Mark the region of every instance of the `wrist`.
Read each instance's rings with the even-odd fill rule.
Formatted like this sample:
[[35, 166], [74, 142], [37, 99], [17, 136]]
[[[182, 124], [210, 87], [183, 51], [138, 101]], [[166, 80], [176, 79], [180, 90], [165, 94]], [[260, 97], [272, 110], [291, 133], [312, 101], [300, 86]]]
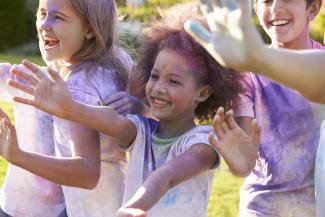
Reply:
[[264, 75], [266, 70], [268, 66], [268, 53], [270, 48], [266, 47], [267, 46], [263, 46], [257, 50], [259, 50], [259, 52], [257, 53], [255, 53], [251, 59], [250, 66], [250, 70], [248, 71], [256, 72], [256, 73]]
[[15, 153], [10, 153], [7, 157], [6, 159], [8, 162], [17, 166], [21, 166], [19, 165], [23, 164], [25, 157], [25, 152], [21, 149], [18, 147], [16, 151], [13, 152]]

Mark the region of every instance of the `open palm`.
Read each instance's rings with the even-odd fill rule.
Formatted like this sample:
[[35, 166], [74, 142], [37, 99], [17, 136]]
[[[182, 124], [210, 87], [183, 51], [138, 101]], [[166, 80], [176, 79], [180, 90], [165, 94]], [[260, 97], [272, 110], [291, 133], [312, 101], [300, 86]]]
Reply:
[[51, 114], [53, 114], [59, 117], [64, 118], [67, 114], [69, 107], [72, 102], [72, 98], [68, 88], [64, 81], [57, 72], [49, 68], [47, 70], [50, 77], [47, 74], [45, 70], [38, 66], [30, 62], [25, 60], [22, 64], [30, 70], [30, 74], [16, 67], [14, 67], [11, 71], [15, 76], [22, 80], [28, 81], [29, 85], [27, 85], [16, 80], [10, 80], [9, 83], [12, 87], [19, 89], [33, 96], [33, 98], [31, 99], [19, 97], [13, 97], [14, 101], [25, 104], [33, 106]]
[[249, 174], [254, 167], [258, 154], [259, 145], [260, 141], [260, 129], [254, 120], [253, 124], [252, 129], [253, 130], [251, 135], [246, 134], [237, 124], [234, 120], [232, 111], [227, 112], [225, 116], [223, 108], [219, 108], [217, 114], [214, 119], [213, 123], [214, 133], [211, 134], [209, 138], [210, 140], [210, 144], [214, 146], [221, 154], [226, 162], [230, 170], [236, 175], [241, 176], [245, 176]]
[[258, 52], [263, 50], [261, 48], [264, 44], [257, 30], [251, 21], [249, 2], [249, 0], [240, 0], [238, 5], [235, 0], [201, 0], [201, 10], [209, 25], [210, 29], [209, 31], [196, 21], [188, 21], [185, 25], [186, 31], [199, 43], [222, 65], [240, 70], [250, 70], [253, 63], [258, 61]]
[[19, 158], [18, 155], [20, 149], [19, 149], [16, 132], [14, 125], [12, 125], [9, 118], [5, 112], [3, 112], [0, 108], [0, 153], [4, 158], [10, 162], [14, 161], [14, 160]]

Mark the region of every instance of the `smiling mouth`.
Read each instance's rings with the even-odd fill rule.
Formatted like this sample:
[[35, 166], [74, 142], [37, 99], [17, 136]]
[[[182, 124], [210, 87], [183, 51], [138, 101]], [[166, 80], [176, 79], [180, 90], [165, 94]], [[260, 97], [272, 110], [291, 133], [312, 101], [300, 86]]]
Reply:
[[164, 106], [168, 104], [168, 101], [165, 100], [161, 98], [153, 97], [152, 96], [152, 101], [154, 105], [159, 106]]
[[291, 21], [287, 19], [283, 19], [281, 20], [275, 20], [269, 21], [270, 25], [277, 27], [278, 26], [285, 26], [286, 25]]
[[44, 43], [44, 47], [47, 51], [47, 49], [51, 49], [56, 46], [59, 42], [59, 40], [53, 39], [45, 38], [43, 39]]

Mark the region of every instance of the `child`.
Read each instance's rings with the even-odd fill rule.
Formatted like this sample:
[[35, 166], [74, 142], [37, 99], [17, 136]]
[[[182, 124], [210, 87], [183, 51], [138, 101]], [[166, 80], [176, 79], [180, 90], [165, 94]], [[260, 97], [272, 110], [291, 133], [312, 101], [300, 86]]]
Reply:
[[[240, 126], [249, 133], [250, 117], [256, 117], [262, 128], [261, 144], [258, 159], [255, 170], [247, 179], [241, 191], [241, 216], [315, 216], [314, 188], [313, 175], [314, 161], [318, 138], [318, 123], [322, 118], [317, 117], [317, 110], [314, 105], [310, 105], [306, 100], [295, 92], [258, 75], [248, 74], [244, 82], [247, 87], [247, 92], [242, 98], [242, 104], [237, 111]], [[310, 40], [308, 33], [308, 24], [317, 14], [321, 5], [321, 0], [307, 1], [285, 1], [281, 0], [265, 1], [254, 1], [255, 10], [263, 27], [272, 39], [272, 47], [276, 48], [305, 49], [322, 49], [322, 45]], [[241, 31], [232, 30], [233, 42], [240, 45], [239, 49], [245, 52], [239, 52], [235, 55], [245, 63], [245, 54], [254, 52], [263, 46], [258, 39], [256, 49], [251, 50], [250, 45], [239, 43], [241, 38], [249, 35], [255, 37], [257, 31], [249, 32], [253, 28], [248, 26], [248, 15], [249, 11], [247, 6], [243, 6], [243, 12], [244, 18], [240, 21], [248, 28]], [[259, 62], [259, 58], [264, 58], [257, 55], [249, 64]], [[312, 55], [318, 56], [318, 63], [323, 54], [316, 52]], [[206, 12], [210, 14], [213, 9], [206, 5]], [[317, 73], [319, 65], [315, 65], [311, 70]], [[233, 13], [238, 19], [240, 14], [238, 11]], [[286, 51], [278, 51], [283, 57]], [[290, 70], [294, 71], [294, 66], [288, 66]], [[218, 22], [217, 26], [224, 22]], [[241, 33], [236, 35], [235, 31]], [[286, 66], [291, 64], [286, 62]], [[268, 71], [268, 67], [263, 71]]]
[[[110, 95], [124, 90], [127, 79], [127, 73], [113, 52], [116, 11], [114, 1], [108, 0], [85, 1], [73, 0], [40, 0], [37, 15], [37, 28], [41, 53], [44, 60], [60, 71], [73, 95], [76, 101], [92, 105], [102, 105], [104, 100]], [[115, 140], [99, 133], [80, 124], [54, 118], [54, 135], [57, 158], [46, 156], [20, 149], [17, 145], [12, 147], [14, 154], [6, 152], [1, 153], [8, 161], [33, 173], [62, 185], [68, 216], [113, 216], [121, 205], [124, 189], [124, 181], [126, 169], [126, 160], [125, 153], [120, 150]], [[19, 70], [15, 66], [12, 70]]]
[[[155, 25], [148, 31], [140, 52], [139, 67], [147, 81], [146, 91], [151, 113], [158, 121], [140, 116], [121, 116], [109, 108], [89, 106], [73, 101], [63, 81], [55, 71], [50, 70], [51, 78], [46, 77], [42, 71], [34, 65], [28, 62], [23, 63], [36, 74], [37, 78], [32, 77], [18, 71], [13, 71], [16, 75], [30, 81], [32, 88], [10, 80], [10, 84], [29, 93], [34, 94], [34, 99], [13, 98], [17, 101], [35, 106], [60, 117], [79, 122], [116, 138], [123, 147], [131, 152], [124, 198], [125, 203], [120, 209], [116, 216], [124, 216], [138, 211], [143, 215], [140, 210], [148, 211], [148, 216], [179, 216], [180, 210], [183, 216], [205, 216], [213, 174], [213, 169], [221, 162], [217, 152], [208, 145], [208, 135], [211, 129], [206, 126], [196, 126], [194, 122], [195, 117], [201, 120], [210, 118], [217, 106], [229, 106], [231, 100], [234, 100], [241, 89], [238, 75], [231, 70], [222, 67], [212, 59], [204, 49], [192, 41], [182, 28], [183, 24], [178, 23], [176, 19], [172, 26]], [[246, 174], [255, 161], [257, 154], [248, 147], [244, 152], [234, 158], [231, 170], [239, 174]], [[14, 134], [14, 128], [9, 122], [3, 119], [4, 134], [11, 138]], [[243, 160], [247, 160], [246, 164], [236, 163]]]
[[[0, 203], [1, 207], [0, 216], [18, 216], [35, 217], [46, 216], [51, 217], [66, 216], [64, 200], [61, 186], [31, 173], [12, 164], [8, 164], [8, 166], [1, 192]], [[15, 103], [14, 105], [15, 123], [21, 148], [30, 151], [50, 156], [54, 156], [53, 123], [52, 117], [40, 110]], [[0, 94], [1, 100], [10, 101], [13, 95], [23, 96], [22, 93], [11, 88], [6, 84], [6, 80], [10, 77], [9, 69], [13, 66], [7, 62], [0, 64]], [[28, 131], [24, 128], [28, 122]]]

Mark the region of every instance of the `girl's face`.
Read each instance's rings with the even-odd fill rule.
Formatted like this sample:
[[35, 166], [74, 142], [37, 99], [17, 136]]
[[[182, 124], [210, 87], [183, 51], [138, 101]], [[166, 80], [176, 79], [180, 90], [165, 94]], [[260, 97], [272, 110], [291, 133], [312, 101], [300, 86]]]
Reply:
[[264, 29], [271, 38], [273, 44], [278, 45], [284, 47], [286, 43], [296, 43], [294, 44], [304, 43], [303, 39], [304, 40], [309, 39], [308, 25], [309, 21], [313, 19], [313, 15], [310, 10], [310, 5], [307, 9], [307, 4], [305, 0], [256, 0], [255, 10], [260, 22]]
[[206, 86], [199, 87], [191, 69], [189, 57], [185, 57], [172, 50], [165, 49], [160, 51], [157, 57], [146, 87], [146, 93], [152, 114], [159, 120], [175, 121], [176, 120], [193, 118], [195, 109], [200, 101], [204, 101], [202, 97], [202, 93], [206, 87]]
[[70, 58], [75, 54], [81, 49], [86, 38], [89, 38], [91, 33], [87, 25], [78, 17], [68, 1], [69, 0], [40, 0], [37, 15], [37, 20], [36, 24], [38, 33], [39, 41], [39, 45], [42, 56], [45, 61], [53, 61], [62, 60], [71, 63], [72, 59]]

